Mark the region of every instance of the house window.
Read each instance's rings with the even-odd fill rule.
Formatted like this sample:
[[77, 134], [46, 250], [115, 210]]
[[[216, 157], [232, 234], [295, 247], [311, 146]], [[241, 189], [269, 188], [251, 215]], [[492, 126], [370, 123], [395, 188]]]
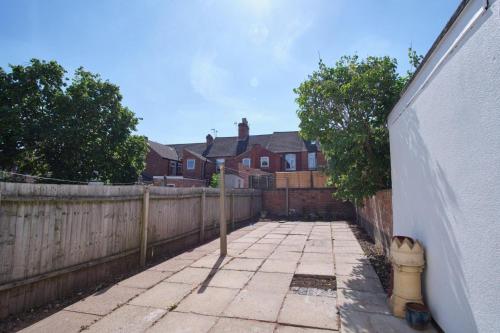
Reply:
[[174, 187], [176, 187], [175, 184], [167, 184], [166, 187], [176, 188]]
[[193, 159], [188, 159], [187, 162], [187, 169], [190, 170], [194, 170], [195, 168], [195, 160]]
[[244, 167], [250, 168], [251, 164], [251, 159], [249, 158], [244, 158], [242, 161]]
[[176, 170], [177, 162], [175, 161], [171, 161], [170, 164], [170, 174], [174, 176], [176, 175], [176, 171], [178, 170]]
[[314, 152], [309, 152], [308, 155], [308, 168], [311, 170], [316, 169], [316, 153]]
[[225, 159], [221, 158], [217, 158], [219, 159], [216, 159], [216, 170], [219, 171], [220, 169], [220, 167], [223, 163], [224, 165]]
[[294, 154], [286, 154], [285, 157], [285, 164], [286, 162], [285, 169], [291, 171], [297, 170], [296, 169], [296, 155]]
[[261, 168], [269, 168], [269, 157], [267, 156], [262, 156], [260, 159], [260, 164]]

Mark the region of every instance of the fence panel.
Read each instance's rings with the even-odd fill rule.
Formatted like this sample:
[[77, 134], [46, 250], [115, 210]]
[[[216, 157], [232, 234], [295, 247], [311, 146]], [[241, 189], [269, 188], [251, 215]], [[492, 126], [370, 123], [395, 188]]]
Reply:
[[[52, 290], [65, 286], [64, 278], [70, 279], [67, 288], [78, 288], [76, 280], [70, 273], [80, 272], [139, 253], [140, 248], [144, 186], [104, 186], [9, 183], [0, 182], [0, 318], [15, 312], [49, 301], [60, 291], [45, 295], [39, 289], [35, 296], [34, 284], [44, 282], [44, 288]], [[219, 224], [219, 189], [199, 188], [169, 188], [152, 186], [150, 190], [148, 227], [148, 247], [160, 243], [167, 243], [172, 239], [199, 233], [203, 224], [208, 231]], [[226, 215], [228, 223], [246, 220], [260, 213], [261, 195], [260, 190], [242, 189], [237, 191], [227, 190]], [[201, 211], [202, 193], [206, 195], [205, 210]], [[110, 269], [103, 269], [95, 275], [110, 274]], [[16, 292], [8, 293], [16, 287]], [[234, 200], [232, 208], [230, 197]], [[52, 286], [49, 279], [54, 279]]]

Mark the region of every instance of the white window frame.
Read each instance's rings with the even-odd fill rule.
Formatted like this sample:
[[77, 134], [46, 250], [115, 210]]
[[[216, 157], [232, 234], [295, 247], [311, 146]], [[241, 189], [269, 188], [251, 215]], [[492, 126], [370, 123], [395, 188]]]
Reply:
[[[186, 162], [186, 166], [187, 170], [194, 170], [196, 165], [196, 160], [194, 159], [187, 159]], [[192, 166], [190, 168], [190, 162], [192, 162]]]
[[310, 170], [314, 170], [318, 167], [317, 166], [316, 152], [309, 152], [308, 155], [308, 167]]
[[[290, 171], [296, 171], [296, 154], [291, 153], [289, 154], [285, 154], [285, 170]], [[293, 157], [290, 161], [288, 159], [292, 157]], [[288, 164], [290, 164], [290, 167], [288, 167]]]
[[[251, 167], [251, 158], [243, 158], [242, 161], [243, 166], [249, 168]], [[248, 163], [245, 163], [246, 162]]]
[[[269, 168], [269, 157], [267, 156], [263, 156], [261, 157], [260, 158], [260, 167], [263, 168]], [[264, 161], [267, 164], [265, 165], [264, 166]]]

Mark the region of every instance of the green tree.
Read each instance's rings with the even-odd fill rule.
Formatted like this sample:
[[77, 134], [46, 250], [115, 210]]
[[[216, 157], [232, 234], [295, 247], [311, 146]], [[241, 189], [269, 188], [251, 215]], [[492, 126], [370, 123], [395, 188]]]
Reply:
[[210, 182], [210, 187], [214, 188], [218, 188], [219, 186], [219, 184], [220, 174], [215, 173], [213, 174], [212, 174]]
[[336, 187], [335, 197], [355, 202], [367, 196], [373, 195], [377, 190], [390, 188], [390, 157], [387, 125], [386, 120], [391, 109], [397, 100], [406, 81], [405, 77], [400, 76], [397, 71], [397, 61], [389, 57], [370, 57], [360, 60], [358, 56], [344, 56], [332, 68], [319, 61], [319, 69], [315, 71], [294, 91], [298, 96], [296, 100], [298, 107], [297, 113], [300, 120], [300, 133], [305, 139], [318, 140], [328, 162], [326, 172], [332, 185]]
[[105, 182], [134, 182], [144, 167], [147, 148], [147, 141], [145, 137], [132, 134], [136, 129], [139, 119], [127, 108], [121, 104], [122, 98], [119, 87], [82, 68], [77, 69], [72, 80], [68, 82], [63, 68], [54, 61], [45, 62], [34, 59], [29, 66], [11, 66], [12, 71], [8, 74], [0, 67], [0, 121], [2, 128], [0, 132], [0, 168], [9, 169], [16, 167], [22, 172], [38, 175], [49, 175], [54, 178], [87, 181], [96, 177]]

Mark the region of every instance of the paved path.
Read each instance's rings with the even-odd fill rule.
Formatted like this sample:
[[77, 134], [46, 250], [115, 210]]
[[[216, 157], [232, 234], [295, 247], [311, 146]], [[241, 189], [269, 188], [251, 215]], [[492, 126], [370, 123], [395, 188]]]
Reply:
[[[322, 333], [338, 331], [347, 332], [412, 332], [403, 321], [391, 316], [382, 287], [372, 267], [368, 262], [358, 242], [345, 222], [262, 222], [237, 230], [229, 235], [228, 256], [222, 258], [218, 255], [219, 241], [215, 240], [144, 271], [105, 290], [100, 291], [27, 328], [23, 332], [154, 332], [269, 332], [292, 333], [299, 332]], [[321, 276], [326, 280], [336, 274], [338, 290], [329, 292], [307, 287], [290, 287], [294, 274]]]

